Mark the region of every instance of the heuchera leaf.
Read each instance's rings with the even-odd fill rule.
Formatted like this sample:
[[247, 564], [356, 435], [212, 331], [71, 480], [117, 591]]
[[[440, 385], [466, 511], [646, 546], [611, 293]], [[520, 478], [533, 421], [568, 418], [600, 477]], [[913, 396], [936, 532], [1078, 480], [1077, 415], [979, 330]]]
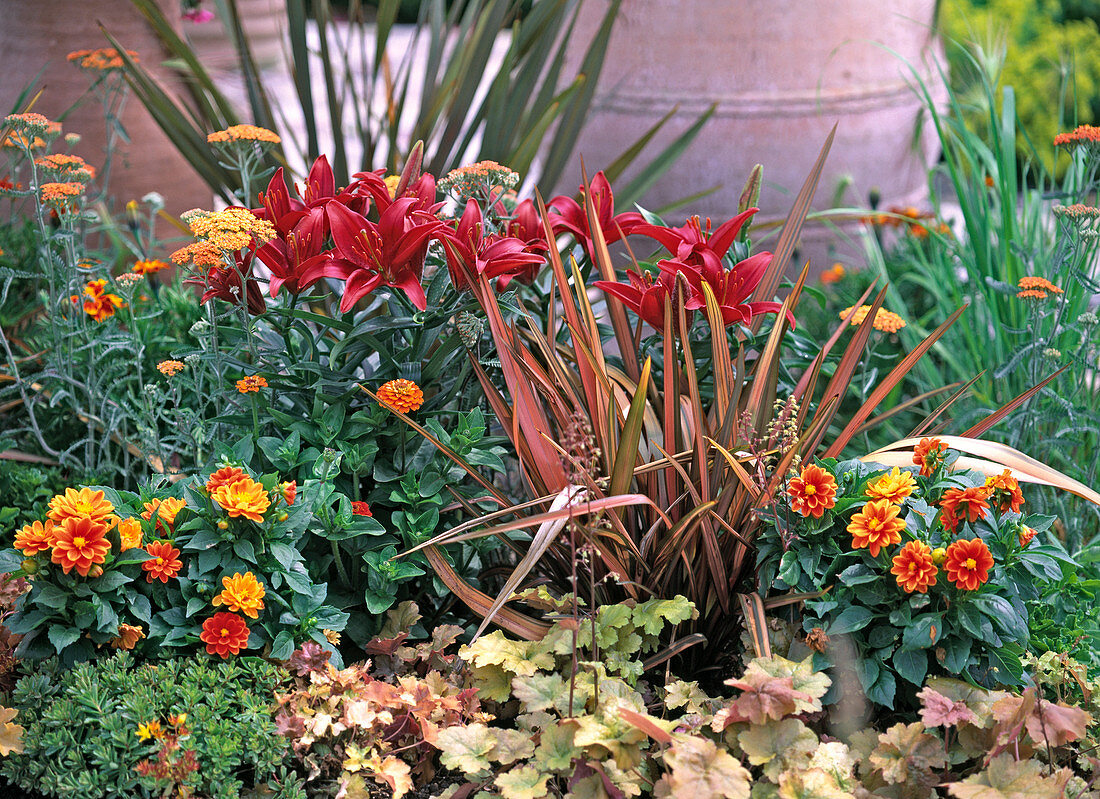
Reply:
[[718, 749], [715, 743], [702, 737], [684, 734], [676, 734], [669, 748], [664, 752], [663, 759], [669, 771], [664, 778], [675, 797], [724, 797], [728, 799], [749, 799], [751, 774], [727, 751]]
[[540, 799], [546, 795], [546, 784], [551, 775], [540, 771], [529, 765], [525, 765], [501, 774], [496, 778], [495, 783], [501, 792], [501, 796], [505, 799]]
[[569, 768], [574, 758], [580, 754], [580, 749], [573, 744], [573, 729], [569, 726], [555, 723], [543, 729], [539, 743], [534, 752], [535, 763], [541, 766], [544, 770], [557, 771]]
[[23, 727], [12, 722], [18, 713], [17, 709], [0, 706], [0, 755], [5, 756], [13, 752], [21, 754], [24, 750], [22, 738], [25, 731]]
[[929, 687], [926, 687], [916, 695], [922, 701], [921, 719], [926, 727], [947, 727], [976, 722], [977, 718], [964, 702], [956, 700], [951, 700]]
[[484, 723], [476, 722], [465, 726], [457, 725], [440, 730], [435, 745], [441, 750], [440, 761], [445, 767], [458, 770], [470, 776], [489, 769], [491, 764], [488, 755], [496, 746], [496, 739], [492, 732]]
[[751, 673], [759, 672], [775, 677], [792, 677], [795, 691], [809, 695], [811, 699], [808, 703], [801, 699], [797, 700], [796, 713], [819, 712], [822, 708], [821, 699], [827, 693], [832, 681], [825, 673], [814, 670], [812, 654], [799, 663], [777, 655], [769, 658], [755, 658], [749, 664], [745, 673], [746, 678]]
[[1060, 799], [1072, 774], [1069, 769], [1063, 768], [1050, 777], [1044, 777], [1042, 773], [1043, 765], [1034, 760], [1017, 760], [1010, 754], [1001, 754], [991, 760], [986, 769], [959, 782], [947, 784], [949, 793], [958, 799]]
[[812, 699], [811, 695], [794, 690], [792, 677], [773, 677], [762, 672], [747, 672], [741, 680], [728, 680], [726, 684], [742, 690], [743, 694], [733, 701], [730, 707], [727, 722], [748, 721], [754, 724], [762, 724], [770, 719], [779, 720], [796, 712], [799, 699], [808, 704]]
[[784, 719], [750, 727], [738, 734], [738, 743], [749, 759], [750, 765], [763, 766], [764, 775], [774, 782], [784, 769], [801, 769], [807, 767], [811, 754], [818, 745], [817, 736], [798, 719]]
[[931, 796], [932, 787], [940, 780], [934, 770], [945, 767], [946, 761], [942, 745], [937, 738], [924, 732], [924, 725], [920, 721], [907, 725], [898, 723], [879, 736], [879, 744], [870, 754], [869, 761], [873, 767], [881, 772], [883, 778], [887, 783], [904, 786], [913, 791], [912, 796]]
[[780, 775], [777, 796], [781, 799], [854, 799], [853, 794], [843, 789], [836, 777], [831, 773], [819, 768], [811, 768], [806, 770], [786, 771]]

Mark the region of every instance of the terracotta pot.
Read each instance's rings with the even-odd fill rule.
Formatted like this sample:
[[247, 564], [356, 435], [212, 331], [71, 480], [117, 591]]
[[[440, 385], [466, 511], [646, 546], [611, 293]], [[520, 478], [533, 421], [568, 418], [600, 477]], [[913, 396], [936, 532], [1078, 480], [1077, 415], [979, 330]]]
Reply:
[[[763, 163], [765, 186], [760, 198], [761, 218], [784, 217], [834, 123], [839, 127], [815, 200], [816, 209], [834, 203], [866, 207], [869, 193], [878, 191], [885, 205], [918, 203], [926, 192], [926, 172], [938, 147], [903, 60], [914, 65], [938, 94], [943, 86], [926, 61], [938, 49], [933, 30], [935, 0], [823, 0], [813, 3], [773, 0], [624, 0], [613, 32], [593, 107], [576, 149], [591, 173], [608, 164], [630, 142], [678, 104], [679, 110], [658, 143], [646, 150], [654, 154], [713, 103], [719, 104], [714, 115], [682, 157], [648, 192], [642, 203], [653, 210], [720, 183], [719, 191], [690, 205], [690, 211], [723, 220], [735, 212], [739, 193], [754, 163]], [[606, 0], [589, 0], [584, 4], [576, 40], [587, 43], [606, 8]], [[560, 190], [575, 192], [579, 174], [570, 174]], [[678, 225], [684, 211], [669, 214]], [[836, 198], [841, 181], [851, 181]]]
[[[75, 0], [0, 0], [0, 75], [0, 106], [5, 113], [14, 108], [19, 93], [37, 79], [36, 87], [45, 89], [33, 109], [54, 120], [84, 96], [91, 82], [89, 76], [65, 58], [70, 51], [110, 46], [97, 25], [100, 21], [126, 48], [137, 52], [142, 62], [167, 89], [182, 87], [173, 73], [158, 66], [166, 56], [153, 30], [127, 0], [107, 4]], [[165, 198], [167, 211], [176, 214], [193, 207], [210, 207], [214, 196], [141, 105], [132, 95], [124, 107], [122, 122], [131, 143], [119, 142], [110, 174], [109, 193], [120, 204], [156, 191]], [[87, 96], [63, 121], [65, 133], [78, 133], [83, 138], [73, 151], [101, 170], [106, 149], [106, 129], [101, 104], [95, 96]], [[162, 8], [170, 19], [179, 17], [178, 1], [161, 0]]]

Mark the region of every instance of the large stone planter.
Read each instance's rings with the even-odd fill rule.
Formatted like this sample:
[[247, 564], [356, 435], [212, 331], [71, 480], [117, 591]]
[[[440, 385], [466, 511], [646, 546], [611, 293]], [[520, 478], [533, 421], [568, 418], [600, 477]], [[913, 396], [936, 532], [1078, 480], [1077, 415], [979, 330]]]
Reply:
[[[167, 87], [183, 91], [174, 74], [158, 65], [166, 56], [155, 34], [128, 0], [107, 4], [76, 0], [0, 0], [0, 76], [0, 107], [6, 113], [12, 109], [20, 92], [38, 78], [37, 87], [45, 89], [33, 109], [55, 120], [86, 93], [91, 78], [65, 59], [70, 51], [110, 46], [98, 26], [99, 21], [128, 49], [138, 52], [140, 60]], [[196, 206], [210, 207], [213, 195], [138, 101], [130, 96], [121, 118], [131, 142], [120, 142], [114, 158], [109, 183], [110, 194], [122, 204], [156, 190], [165, 198], [168, 211], [175, 214]], [[64, 118], [64, 132], [81, 134], [82, 140], [72, 151], [101, 170], [106, 149], [106, 129], [101, 105], [95, 97], [88, 97]], [[177, 0], [162, 0], [161, 6], [170, 19], [180, 17]]]
[[[624, 0], [612, 37], [591, 113], [577, 147], [590, 173], [606, 165], [647, 128], [678, 104], [679, 110], [658, 143], [664, 145], [714, 102], [718, 111], [678, 162], [648, 193], [642, 203], [653, 210], [720, 183], [717, 193], [692, 203], [690, 211], [724, 220], [735, 211], [739, 193], [753, 164], [763, 163], [765, 186], [760, 198], [761, 218], [781, 218], [789, 208], [834, 123], [839, 127], [816, 197], [815, 208], [829, 207], [833, 201], [864, 208], [872, 190], [881, 195], [883, 205], [919, 202], [926, 190], [926, 170], [938, 148], [903, 58], [942, 94], [942, 83], [928, 61], [937, 49], [933, 26], [935, 0], [820, 0], [810, 3], [793, 0]], [[576, 39], [587, 43], [606, 8], [606, 0], [585, 0]], [[580, 175], [570, 173], [560, 190], [574, 192]], [[808, 228], [807, 237], [821, 239], [823, 232]], [[669, 221], [681, 219], [683, 212], [672, 212]], [[812, 246], [819, 261], [824, 252]]]

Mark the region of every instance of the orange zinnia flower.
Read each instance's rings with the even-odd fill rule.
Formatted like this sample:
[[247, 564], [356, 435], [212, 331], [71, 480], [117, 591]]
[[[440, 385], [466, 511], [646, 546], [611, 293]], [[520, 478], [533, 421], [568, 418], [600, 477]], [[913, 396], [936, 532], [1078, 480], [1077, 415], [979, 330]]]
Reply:
[[25, 526], [15, 535], [14, 546], [28, 556], [33, 556], [41, 552], [48, 552], [53, 546], [54, 523], [48, 519], [45, 523], [37, 520], [30, 524]]
[[260, 388], [268, 387], [268, 383], [264, 377], [257, 375], [249, 375], [237, 381], [236, 385], [238, 392], [244, 394], [250, 392], [259, 392]]
[[936, 585], [937, 568], [934, 563], [932, 551], [928, 545], [921, 541], [910, 541], [905, 545], [897, 556], [892, 559], [893, 567], [890, 572], [895, 575], [899, 586], [908, 593], [917, 592], [926, 594], [928, 587]]
[[220, 485], [213, 494], [213, 498], [227, 513], [231, 517], [242, 517], [257, 523], [263, 522], [263, 514], [270, 507], [270, 499], [266, 489], [259, 483], [248, 477], [243, 477], [227, 485]]
[[63, 519], [53, 530], [53, 541], [52, 562], [61, 566], [66, 575], [75, 568], [79, 576], [86, 577], [94, 565], [104, 563], [111, 546], [106, 537], [107, 527], [105, 523], [88, 517], [74, 517], [70, 516]]
[[884, 499], [894, 504], [900, 504], [911, 495], [916, 486], [912, 473], [908, 471], [901, 471], [898, 467], [894, 467], [891, 471], [883, 475], [877, 480], [867, 486], [865, 490], [865, 495], [874, 499]]
[[388, 382], [379, 388], [377, 395], [380, 402], [386, 406], [403, 413], [407, 413], [418, 410], [424, 403], [424, 394], [417, 384], [412, 381], [404, 379], [396, 379]]
[[970, 540], [956, 540], [947, 549], [945, 568], [949, 580], [962, 590], [975, 590], [988, 581], [988, 571], [994, 564], [993, 558], [985, 542], [978, 538]]
[[837, 484], [834, 478], [827, 470], [811, 463], [803, 468], [799, 476], [791, 478], [787, 492], [792, 510], [804, 516], [821, 517], [825, 511], [835, 505]]
[[240, 612], [251, 618], [256, 619], [259, 611], [264, 609], [263, 598], [265, 594], [265, 588], [250, 571], [243, 575], [236, 573], [231, 577], [222, 577], [223, 591], [212, 599], [212, 603], [215, 607], [225, 605], [228, 611]]
[[142, 545], [143, 532], [140, 522], [135, 518], [127, 518], [119, 521], [117, 528], [121, 539], [121, 549], [124, 550], [138, 548]]
[[988, 500], [992, 489], [984, 486], [971, 486], [964, 489], [952, 488], [946, 490], [940, 502], [943, 523], [946, 529], [956, 533], [960, 521], [964, 520], [972, 523], [985, 517], [990, 507]]
[[105, 524], [109, 516], [113, 513], [114, 507], [110, 502], [105, 499], [105, 493], [101, 490], [95, 490], [86, 487], [78, 490], [71, 488], [66, 488], [65, 493], [54, 496], [49, 503], [48, 518], [57, 524], [70, 517], [85, 517]]
[[145, 634], [141, 627], [127, 624], [120, 624], [117, 629], [118, 637], [111, 638], [108, 643], [112, 648], [127, 650], [132, 650], [140, 639], [144, 638]]
[[171, 497], [163, 499], [155, 498], [143, 504], [145, 509], [141, 515], [143, 519], [150, 520], [156, 518], [158, 528], [166, 527], [170, 532], [174, 527], [175, 519], [179, 511], [186, 507], [186, 500]]
[[1006, 468], [1001, 475], [991, 476], [986, 479], [985, 486], [992, 491], [990, 498], [992, 502], [998, 509], [1002, 513], [1010, 512], [1019, 513], [1025, 501], [1017, 480], [1013, 478], [1010, 470]]
[[374, 516], [368, 503], [364, 501], [352, 501], [351, 506], [353, 515], [361, 515], [370, 517]]
[[914, 450], [913, 463], [920, 467], [920, 475], [924, 477], [930, 477], [945, 460], [946, 444], [937, 438], [922, 438]]
[[292, 481], [284, 482], [280, 486], [283, 498], [288, 506], [292, 506], [295, 500], [297, 489], [296, 480]]
[[208, 654], [215, 655], [225, 658], [230, 654], [237, 655], [241, 649], [247, 648], [249, 632], [245, 621], [233, 613], [227, 612], [219, 612], [203, 623], [200, 639], [206, 646]]
[[235, 466], [225, 466], [210, 475], [205, 485], [207, 492], [213, 494], [220, 486], [229, 484], [235, 481], [249, 476], [243, 470]]
[[152, 558], [143, 562], [140, 566], [147, 572], [146, 579], [150, 584], [155, 580], [159, 580], [163, 583], [167, 583], [169, 579], [176, 577], [183, 564], [179, 559], [180, 551], [172, 546], [170, 541], [152, 541], [145, 548]]
[[905, 521], [897, 518], [901, 508], [885, 500], [876, 500], [866, 503], [860, 512], [853, 516], [846, 530], [853, 535], [853, 549], [868, 548], [872, 557], [877, 557], [882, 547], [899, 543], [901, 539], [900, 534], [906, 527]]

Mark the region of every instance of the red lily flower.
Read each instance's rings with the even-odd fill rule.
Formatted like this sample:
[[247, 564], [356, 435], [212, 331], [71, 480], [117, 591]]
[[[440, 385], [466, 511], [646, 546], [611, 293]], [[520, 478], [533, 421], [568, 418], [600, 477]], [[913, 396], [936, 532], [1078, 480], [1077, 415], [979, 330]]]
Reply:
[[607, 281], [596, 281], [595, 285], [607, 293], [617, 298], [658, 331], [664, 331], [666, 299], [672, 297], [676, 284], [676, 272], [667, 273], [663, 271], [655, 281], [649, 272], [636, 273], [632, 270], [626, 270], [629, 284]]
[[[636, 212], [625, 212], [616, 216], [614, 212], [614, 197], [610, 184], [601, 170], [593, 178], [590, 185], [598, 222], [606, 243], [610, 244], [630, 235], [638, 227], [646, 224], [641, 214]], [[549, 204], [549, 217], [552, 229], [556, 235], [566, 232], [572, 234], [575, 240], [583, 245], [590, 258], [594, 260], [591, 234], [584, 206], [569, 197], [561, 196], [552, 199]], [[584, 192], [583, 186], [579, 189]]]
[[435, 215], [438, 210], [444, 206], [445, 202], [437, 202], [436, 180], [431, 174], [423, 173], [408, 185], [400, 197], [391, 197], [389, 186], [386, 185], [384, 178], [386, 170], [381, 169], [370, 172], [360, 172], [353, 175], [353, 184], [349, 189], [357, 195], [371, 198], [382, 213], [398, 199], [411, 198], [417, 200], [414, 209]]
[[244, 283], [244, 291], [246, 306], [249, 313], [255, 316], [264, 313], [266, 306], [258, 281], [252, 277], [252, 266], [253, 256], [250, 251], [235, 253], [236, 268], [229, 268], [214, 266], [208, 268], [202, 276], [187, 278], [183, 283], [199, 286], [204, 289], [200, 302], [205, 303], [215, 298], [239, 305], [241, 302], [242, 278]]
[[325, 263], [318, 263], [305, 270], [300, 280], [308, 283], [324, 277], [338, 278], [347, 282], [339, 310], [346, 312], [360, 299], [382, 284], [401, 289], [420, 311], [427, 308], [426, 297], [420, 282], [429, 239], [442, 237], [443, 223], [425, 212], [415, 210], [416, 198], [403, 198], [394, 202], [384, 211], [376, 224], [336, 201], [330, 202], [326, 209], [330, 223], [336, 258]]
[[442, 241], [447, 252], [447, 262], [453, 285], [460, 290], [468, 286], [467, 275], [473, 273], [490, 278], [498, 278], [498, 290], [503, 290], [511, 279], [534, 271], [546, 261], [542, 255], [529, 251], [529, 245], [516, 238], [493, 235], [483, 236], [483, 219], [480, 207], [476, 201], [470, 199], [454, 233], [443, 237]]
[[[708, 271], [705, 265], [701, 267], [676, 260], [664, 260], [657, 263], [663, 274], [684, 274], [691, 287], [691, 293], [685, 304], [686, 309], [697, 310], [706, 308], [705, 294], [701, 285], [704, 281], [711, 287], [720, 308], [724, 325], [749, 323], [753, 316], [765, 313], [778, 313], [782, 307], [781, 303], [771, 301], [743, 302], [753, 293], [774, 257], [771, 252], [763, 252], [741, 261], [729, 270]], [[792, 326], [796, 326], [793, 316], [788, 310], [787, 317]]]
[[736, 239], [745, 222], [758, 212], [758, 208], [750, 208], [711, 231], [709, 218], [704, 231], [698, 216], [688, 219], [682, 227], [672, 228], [644, 223], [633, 228], [632, 232], [655, 239], [671, 253], [674, 261], [697, 267], [701, 273], [716, 281], [720, 273], [724, 271], [722, 260]]

